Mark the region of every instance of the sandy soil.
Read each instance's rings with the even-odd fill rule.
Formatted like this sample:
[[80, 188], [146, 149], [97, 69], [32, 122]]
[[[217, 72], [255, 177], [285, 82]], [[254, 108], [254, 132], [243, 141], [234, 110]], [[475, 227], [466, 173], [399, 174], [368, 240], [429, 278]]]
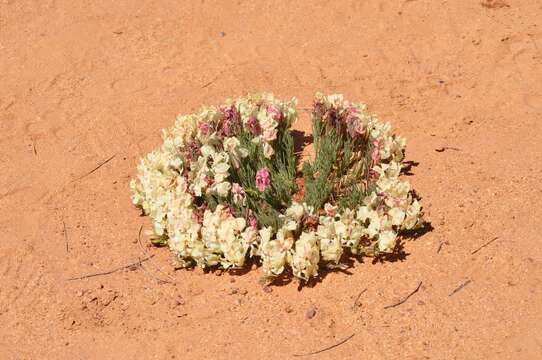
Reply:
[[[541, 250], [542, 154], [542, 5], [537, 0], [477, 1], [234, 1], [22, 1], [2, 0], [0, 4], [0, 209], [0, 359], [264, 358], [285, 358], [326, 348], [354, 334], [347, 342], [310, 358], [397, 359], [537, 359], [542, 352], [542, 254]], [[226, 98], [265, 89], [283, 97], [297, 96], [306, 107], [316, 91], [344, 93], [349, 99], [367, 102], [371, 109], [409, 139], [408, 159], [418, 163], [409, 179], [421, 195], [434, 230], [404, 245], [405, 255], [397, 262], [372, 263], [371, 259], [356, 263], [349, 273], [326, 273], [315, 286], [301, 289], [291, 283], [265, 290], [258, 283], [260, 272], [254, 269], [241, 276], [173, 270], [169, 250], [138, 245], [138, 229], [150, 225], [130, 203], [128, 185], [139, 157], [160, 143], [160, 129], [172, 123], [177, 113], [193, 111], [203, 104], [218, 104]], [[107, 275], [72, 281], [66, 279], [125, 266], [147, 255], [156, 255], [140, 267], [129, 268]], [[421, 289], [400, 306], [385, 309], [412, 292], [421, 281]], [[296, 127], [308, 130], [306, 117]], [[496, 237], [494, 241], [473, 254], [476, 249]], [[88, 174], [112, 156], [110, 161]]]

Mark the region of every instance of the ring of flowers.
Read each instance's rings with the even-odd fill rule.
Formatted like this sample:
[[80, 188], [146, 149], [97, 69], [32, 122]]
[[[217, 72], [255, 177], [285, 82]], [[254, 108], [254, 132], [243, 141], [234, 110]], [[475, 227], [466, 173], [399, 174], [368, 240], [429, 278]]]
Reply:
[[398, 233], [419, 227], [423, 223], [421, 207], [408, 182], [400, 178], [406, 140], [391, 134], [389, 123], [383, 123], [367, 112], [365, 104], [347, 102], [342, 95], [316, 95], [312, 110], [314, 146], [314, 160], [303, 164], [304, 198], [299, 202], [291, 200], [298, 191], [297, 162], [290, 128], [297, 118], [296, 99], [281, 102], [268, 93], [229, 100], [219, 107], [205, 107], [195, 114], [178, 116], [174, 126], [163, 131], [163, 144], [143, 158], [138, 166], [138, 177], [130, 182], [133, 203], [153, 220], [153, 242], [168, 245], [175, 254], [181, 266], [221, 267], [225, 269], [242, 268], [249, 257], [260, 258], [265, 278], [274, 278], [290, 268], [293, 276], [305, 280], [317, 275], [321, 266], [341, 266], [341, 258], [346, 250], [353, 254], [375, 255], [394, 252]]

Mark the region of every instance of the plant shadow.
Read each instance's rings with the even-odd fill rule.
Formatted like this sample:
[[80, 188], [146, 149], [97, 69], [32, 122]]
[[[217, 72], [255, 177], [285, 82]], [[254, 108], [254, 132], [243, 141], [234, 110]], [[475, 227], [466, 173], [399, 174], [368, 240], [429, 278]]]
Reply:
[[422, 226], [416, 229], [408, 230], [402, 232], [402, 236], [411, 240], [413, 240], [417, 239], [425, 234], [433, 231], [435, 229], [430, 221], [426, 221]]
[[406, 176], [413, 176], [414, 174], [412, 171], [413, 168], [418, 166], [421, 163], [411, 160], [407, 161], [405, 161], [401, 164], [403, 165], [402, 168], [401, 173]]
[[294, 141], [294, 152], [298, 163], [300, 159], [304, 148], [313, 142], [313, 138], [312, 134], [308, 134], [303, 131], [297, 130], [292, 130], [291, 133], [292, 136]]

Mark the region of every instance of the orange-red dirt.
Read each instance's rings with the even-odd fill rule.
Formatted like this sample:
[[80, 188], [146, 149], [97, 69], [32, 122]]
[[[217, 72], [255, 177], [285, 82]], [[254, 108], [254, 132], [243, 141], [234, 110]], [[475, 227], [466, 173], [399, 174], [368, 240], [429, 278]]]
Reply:
[[[357, 1], [27, 1], [2, 0], [0, 6], [0, 359], [257, 359], [286, 358], [323, 349], [355, 334], [348, 342], [309, 358], [362, 359], [539, 359], [542, 352], [542, 124], [542, 2], [534, 0], [478, 1], [383, 0]], [[137, 242], [139, 228], [149, 229], [149, 222], [131, 205], [128, 184], [139, 158], [160, 143], [160, 129], [172, 124], [177, 113], [189, 113], [204, 104], [218, 104], [228, 97], [268, 90], [280, 97], [298, 96], [301, 106], [309, 106], [314, 92], [343, 93], [351, 100], [365, 102], [381, 119], [391, 121], [397, 133], [408, 138], [407, 159], [417, 162], [409, 179], [420, 195], [434, 230], [404, 245], [405, 256], [395, 262], [355, 262], [350, 271], [325, 273], [314, 286], [299, 290], [294, 282], [262, 289], [257, 268], [240, 275], [174, 270], [168, 249], [148, 247], [148, 237], [142, 236], [143, 251]], [[87, 279], [67, 281], [72, 277], [114, 269], [144, 258], [146, 253], [156, 255], [142, 265]], [[422, 287], [403, 304], [385, 309], [411, 293], [422, 280]], [[295, 128], [311, 132], [306, 113]], [[112, 159], [91, 174], [87, 174], [112, 155]], [[475, 250], [495, 237], [499, 238], [473, 254]]]

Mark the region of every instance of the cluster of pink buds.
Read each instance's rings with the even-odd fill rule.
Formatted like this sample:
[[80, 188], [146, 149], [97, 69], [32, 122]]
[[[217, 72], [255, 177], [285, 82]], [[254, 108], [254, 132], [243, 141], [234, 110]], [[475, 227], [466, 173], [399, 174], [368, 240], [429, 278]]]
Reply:
[[271, 116], [274, 120], [278, 121], [282, 120], [283, 115], [281, 111], [277, 106], [272, 104], [267, 106], [267, 111]]
[[262, 168], [257, 171], [256, 176], [256, 186], [260, 192], [264, 192], [270, 185], [271, 183], [270, 174], [267, 168]]
[[239, 130], [241, 122], [240, 115], [234, 106], [226, 108], [222, 108], [221, 110], [224, 114], [221, 130], [220, 128], [220, 134], [227, 137], [236, 135]]
[[261, 134], [262, 130], [260, 125], [257, 119], [253, 114], [252, 116], [250, 116], [247, 122], [247, 126], [249, 130], [254, 136], [258, 136]]

